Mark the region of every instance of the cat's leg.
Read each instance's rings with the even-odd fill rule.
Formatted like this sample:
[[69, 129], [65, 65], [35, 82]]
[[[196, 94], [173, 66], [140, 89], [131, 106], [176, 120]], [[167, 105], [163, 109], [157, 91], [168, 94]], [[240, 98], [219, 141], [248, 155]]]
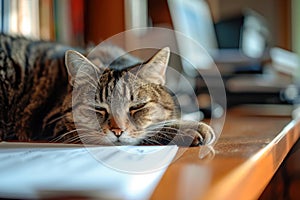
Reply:
[[191, 121], [177, 120], [172, 120], [161, 123], [156, 124], [151, 126], [146, 129], [147, 135], [148, 137], [143, 140], [141, 144], [153, 144], [166, 145], [170, 145], [174, 144], [180, 146], [190, 146], [209, 145], [213, 143], [215, 139], [215, 134], [212, 128], [208, 125], [202, 122]]
[[71, 143], [81, 143], [81, 141], [76, 129], [75, 124], [65, 119], [67, 118], [71, 118], [72, 113], [68, 113], [68, 114], [56, 123], [54, 127], [50, 139], [51, 137], [50, 142], [54, 142]]

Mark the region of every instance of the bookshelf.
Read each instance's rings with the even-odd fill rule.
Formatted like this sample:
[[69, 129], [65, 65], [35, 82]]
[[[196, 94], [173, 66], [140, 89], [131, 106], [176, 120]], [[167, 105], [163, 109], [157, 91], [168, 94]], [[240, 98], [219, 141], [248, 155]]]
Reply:
[[[132, 0], [0, 0], [0, 28], [1, 32], [20, 34], [41, 39], [52, 40], [74, 46], [83, 46], [91, 43], [96, 44], [114, 35], [126, 30], [126, 3], [136, 1]], [[256, 1], [242, 0], [207, 0], [210, 6], [215, 21], [240, 13], [245, 8], [251, 8], [265, 15], [270, 25], [273, 38], [273, 45], [281, 47], [289, 50], [292, 48], [291, 17], [291, 0], [263, 0], [258, 3]], [[172, 22], [168, 8], [167, 0], [140, 0], [147, 4], [148, 10], [148, 25], [153, 26], [162, 26], [172, 28]]]
[[84, 44], [84, 18], [85, 0], [0, 0], [0, 16], [1, 32], [10, 34], [21, 35], [32, 38], [55, 41], [70, 45], [80, 46]]
[[111, 36], [125, 30], [124, 7], [124, 0], [112, 0], [108, 1], [104, 0], [30, 0], [0, 0], [0, 31], [4, 33], [23, 35], [32, 38], [54, 41], [68, 45], [75, 46], [85, 46], [90, 43], [97, 44]]

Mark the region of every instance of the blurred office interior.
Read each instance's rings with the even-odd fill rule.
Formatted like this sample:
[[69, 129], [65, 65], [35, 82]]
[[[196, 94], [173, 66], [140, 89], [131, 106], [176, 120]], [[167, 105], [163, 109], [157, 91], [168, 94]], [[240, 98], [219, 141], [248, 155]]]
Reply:
[[[1, 25], [1, 32], [17, 33], [36, 38], [50, 40], [69, 45], [83, 47], [95, 45], [125, 31], [138, 28], [153, 27], [166, 28], [180, 32], [201, 46], [213, 61], [220, 73], [226, 91], [227, 103], [218, 102], [218, 97], [211, 98], [207, 87], [221, 87], [213, 85], [216, 76], [209, 71], [211, 63], [210, 59], [206, 60], [198, 49], [193, 47], [187, 42], [178, 40], [175, 35], [158, 35], [154, 33], [144, 33], [136, 36], [148, 42], [154, 41], [158, 43], [170, 45], [175, 52], [181, 55], [171, 54], [170, 66], [183, 75], [194, 89], [197, 97], [191, 100], [196, 102], [205, 116], [222, 116], [222, 108], [231, 107], [243, 104], [275, 104], [286, 105], [299, 104], [299, 89], [298, 85], [300, 74], [299, 60], [300, 50], [300, 30], [299, 26], [300, 16], [299, 12], [300, 4], [298, 0], [158, 0], [116, 0], [108, 1], [88, 0], [2, 0], [0, 8], [2, 14], [0, 19]], [[189, 107], [191, 99], [181, 97], [185, 112], [195, 111]], [[178, 84], [176, 91], [180, 93], [186, 86], [182, 82], [170, 79], [171, 85]], [[144, 59], [154, 53], [155, 49], [145, 54], [137, 53]], [[184, 97], [190, 94], [183, 94]], [[185, 62], [187, 57], [189, 62]]]

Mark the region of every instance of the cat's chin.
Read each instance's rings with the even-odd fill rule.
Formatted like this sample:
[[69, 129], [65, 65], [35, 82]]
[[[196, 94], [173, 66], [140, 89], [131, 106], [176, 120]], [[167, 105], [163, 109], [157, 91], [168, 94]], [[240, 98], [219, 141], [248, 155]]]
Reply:
[[124, 143], [119, 141], [115, 142], [113, 142], [113, 145], [118, 146], [131, 145], [131, 144]]
[[135, 138], [131, 137], [125, 133], [119, 137], [117, 138], [113, 133], [109, 132], [106, 136], [104, 142], [105, 140], [108, 144], [109, 145], [123, 146], [126, 145], [136, 145], [140, 144], [140, 138]]
[[132, 145], [138, 145], [139, 143], [140, 142], [136, 140], [132, 141], [134, 140], [127, 141], [129, 140], [117, 140], [115, 141], [111, 141], [111, 145], [119, 146]]

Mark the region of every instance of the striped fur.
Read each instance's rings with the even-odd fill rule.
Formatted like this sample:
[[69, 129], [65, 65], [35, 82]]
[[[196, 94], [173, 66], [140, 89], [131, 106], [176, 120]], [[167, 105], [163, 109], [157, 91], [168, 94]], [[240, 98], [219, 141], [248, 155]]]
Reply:
[[29, 40], [21, 37], [13, 37], [1, 34], [0, 37], [0, 140], [17, 140], [26, 141], [29, 139], [41, 139], [43, 136], [37, 133], [42, 133], [43, 119], [51, 110], [60, 105], [67, 91], [67, 74], [64, 65], [64, 54], [67, 49], [66, 47], [47, 42]]
[[99, 144], [106, 145], [169, 144], [193, 145], [206, 144], [212, 142], [214, 138], [214, 134], [211, 128], [203, 123], [183, 121], [179, 119], [178, 108], [172, 96], [164, 87], [165, 79], [165, 73], [170, 53], [168, 48], [162, 49], [147, 62], [142, 62], [117, 47], [109, 45], [97, 48], [89, 53], [89, 59], [68, 47], [48, 42], [30, 40], [20, 37], [14, 37], [0, 34], [0, 140], [13, 140], [22, 141], [43, 140], [55, 142]]

